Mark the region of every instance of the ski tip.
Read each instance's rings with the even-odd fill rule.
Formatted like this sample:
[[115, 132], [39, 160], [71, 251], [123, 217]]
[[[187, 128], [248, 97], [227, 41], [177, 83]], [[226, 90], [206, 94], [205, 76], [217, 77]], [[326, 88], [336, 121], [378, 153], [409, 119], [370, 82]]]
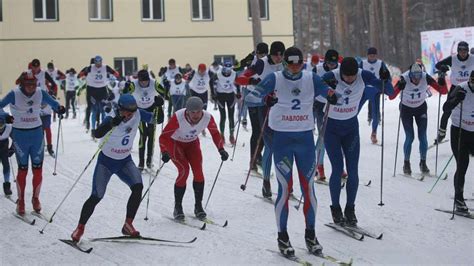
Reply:
[[33, 219], [30, 223], [30, 225], [35, 225], [36, 221], [36, 219]]
[[369, 181], [365, 186], [369, 187], [371, 184], [371, 180], [369, 180]]
[[195, 237], [190, 241], [187, 243], [194, 243], [197, 239], [197, 237]]
[[380, 240], [383, 238], [383, 233], [382, 233], [375, 239]]
[[207, 229], [206, 228], [206, 224], [207, 225], [204, 221], [203, 225], [198, 229], [203, 230]]
[[358, 238], [359, 241], [363, 241], [365, 237], [365, 235], [360, 235], [362, 236]]
[[227, 227], [228, 223], [228, 221], [227, 219], [222, 227]]

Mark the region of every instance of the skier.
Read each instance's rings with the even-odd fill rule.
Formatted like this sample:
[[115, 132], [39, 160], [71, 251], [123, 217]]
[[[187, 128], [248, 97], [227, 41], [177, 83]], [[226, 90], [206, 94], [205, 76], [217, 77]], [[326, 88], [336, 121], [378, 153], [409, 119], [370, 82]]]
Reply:
[[4, 181], [3, 186], [4, 193], [7, 197], [12, 195], [10, 179], [10, 170], [9, 157], [13, 155], [13, 153], [9, 152], [9, 140], [10, 134], [12, 130], [13, 116], [11, 116], [7, 113], [0, 111], [0, 158], [3, 168]]
[[[166, 90], [165, 96], [169, 96], [170, 85], [174, 78], [177, 73], [183, 73], [184, 71], [180, 66], [176, 65], [176, 60], [172, 58], [168, 60], [168, 66], [162, 67], [159, 72], [158, 76], [161, 77], [161, 81], [160, 85]], [[171, 98], [169, 98], [168, 101], [169, 102], [167, 111], [167, 115], [168, 119], [171, 117], [172, 109], [172, 105]]]
[[[325, 182], [326, 178], [324, 168], [324, 158], [325, 150], [324, 143], [320, 143], [322, 139], [319, 137], [321, 136], [320, 131], [323, 125], [324, 111], [327, 102], [326, 98], [320, 95], [316, 97], [313, 108], [314, 116], [316, 119], [317, 128], [318, 132], [318, 139], [315, 147], [319, 147], [318, 154], [317, 163], [317, 170], [318, 174], [314, 177], [320, 181]], [[323, 63], [318, 65], [311, 70], [314, 71], [321, 77], [326, 73], [339, 67], [339, 54], [336, 50], [330, 49], [326, 51]], [[343, 178], [346, 178], [347, 176], [346, 172], [343, 169]]]
[[45, 103], [49, 105], [60, 115], [65, 114], [65, 108], [52, 98], [47, 92], [42, 89], [37, 87], [39, 81], [31, 70], [21, 74], [18, 80], [19, 86], [8, 93], [0, 102], [0, 109], [10, 104], [10, 109], [14, 118], [11, 134], [18, 164], [17, 182], [18, 196], [16, 212], [23, 216], [25, 213], [25, 205], [24, 200], [25, 194], [26, 178], [28, 170], [28, 161], [31, 157], [33, 176], [33, 183], [32, 204], [35, 212], [40, 213], [41, 209], [39, 198], [42, 179], [42, 166], [44, 154], [44, 149], [43, 132], [40, 118], [41, 104]]
[[[262, 104], [252, 104], [249, 106], [249, 115], [258, 118], [259, 123], [255, 128], [264, 128], [263, 137], [265, 149], [261, 160], [255, 159], [257, 160], [251, 161], [256, 148], [257, 149], [257, 141], [261, 133], [252, 132], [251, 141], [251, 155], [250, 169], [256, 169], [257, 165], [261, 165], [263, 174], [263, 178], [262, 193], [263, 197], [268, 198], [272, 197], [270, 178], [273, 151], [272, 153], [271, 145], [272, 141], [271, 130], [268, 130], [268, 126], [263, 123], [268, 112], [266, 106]], [[256, 63], [248, 68], [235, 80], [238, 85], [256, 85], [268, 75], [283, 69], [283, 65], [282, 63], [285, 46], [281, 41], [273, 41], [270, 47], [270, 56], [265, 57], [258, 59]]]
[[[162, 106], [157, 106], [155, 98], [157, 97], [161, 98], [164, 94], [164, 90], [156, 80], [151, 79], [147, 70], [140, 70], [137, 75], [138, 79], [127, 83], [125, 86], [124, 93], [129, 93], [133, 95], [137, 103], [139, 109], [147, 111], [155, 115], [159, 124], [163, 123], [164, 116]], [[145, 160], [145, 150], [147, 151], [146, 166], [149, 169], [153, 168], [153, 157], [155, 133], [157, 123], [147, 123], [141, 120], [139, 127], [140, 132], [139, 153], [139, 162], [138, 167], [141, 172], [144, 168]]]
[[[375, 144], [378, 142], [377, 137], [377, 130], [380, 120], [381, 116], [380, 111], [380, 95], [376, 96], [374, 101], [368, 101], [368, 120], [369, 124], [372, 123], [371, 143]], [[374, 74], [379, 79], [379, 74], [380, 68], [388, 68], [383, 61], [377, 58], [377, 50], [374, 46], [367, 49], [367, 59], [362, 60], [360, 64], [361, 69], [369, 71]]]
[[275, 209], [278, 232], [278, 246], [281, 253], [286, 256], [292, 256], [295, 252], [291, 245], [287, 231], [288, 209], [288, 200], [293, 181], [292, 176], [293, 161], [295, 160], [304, 201], [304, 212], [306, 225], [305, 236], [306, 245], [309, 251], [314, 254], [319, 254], [322, 250], [315, 233], [316, 198], [314, 193], [315, 155], [314, 151], [315, 147], [313, 135], [314, 121], [312, 108], [315, 96], [328, 94], [328, 86], [313, 71], [303, 71], [303, 54], [297, 47], [289, 47], [284, 53], [285, 69], [268, 75], [246, 98], [247, 103], [266, 103], [269, 109], [269, 128], [272, 132], [272, 140], [273, 158], [275, 162], [275, 171], [278, 183], [278, 194], [275, 204]]
[[235, 145], [234, 129], [235, 125], [234, 120], [234, 113], [236, 101], [236, 94], [240, 94], [240, 89], [236, 86], [235, 82], [236, 76], [236, 72], [232, 70], [232, 66], [229, 64], [225, 64], [221, 71], [216, 74], [216, 84], [212, 93], [212, 97], [218, 104], [220, 115], [220, 121], [219, 126], [223, 142], [225, 143], [225, 138], [224, 131], [225, 133], [226, 113], [226, 106], [227, 108], [227, 113], [229, 121], [229, 141], [231, 145]]
[[66, 97], [65, 95], [66, 109], [66, 113], [65, 118], [67, 119], [69, 116], [69, 108], [72, 107], [73, 117], [74, 120], [76, 117], [76, 92], [79, 88], [79, 84], [78, 80], [76, 76], [76, 72], [74, 68], [72, 68], [66, 71], [65, 87], [65, 89]]
[[[92, 192], [89, 198], [85, 202], [82, 208], [78, 225], [71, 235], [73, 241], [78, 243], [84, 233], [85, 225], [93, 213], [96, 206], [104, 196], [108, 182], [114, 173], [125, 183], [131, 188], [131, 194], [128, 200], [125, 223], [122, 228], [122, 234], [133, 237], [137, 237], [141, 234], [133, 227], [133, 221], [140, 204], [141, 200], [143, 186], [141, 174], [132, 159], [131, 152], [136, 134], [140, 121], [148, 123], [156, 123], [157, 120], [153, 114], [137, 107], [137, 102], [133, 96], [129, 94], [124, 94], [119, 97], [118, 106], [119, 109], [114, 112], [114, 116], [107, 116], [99, 126], [95, 132], [95, 138], [102, 138], [102, 149], [99, 154], [94, 172], [92, 183]], [[163, 106], [163, 99], [158, 96], [154, 96], [154, 106]]]
[[171, 159], [177, 168], [178, 172], [178, 176], [175, 183], [174, 189], [175, 205], [173, 215], [176, 220], [181, 221], [185, 218], [182, 205], [182, 201], [186, 188], [186, 182], [189, 174], [190, 166], [193, 173], [193, 186], [195, 198], [195, 204], [194, 213], [198, 219], [205, 219], [207, 215], [202, 206], [202, 201], [204, 190], [204, 175], [202, 169], [202, 155], [198, 135], [206, 128], [208, 129], [223, 161], [227, 160], [229, 156], [223, 147], [223, 143], [213, 117], [209, 112], [203, 110], [203, 103], [200, 98], [193, 96], [187, 100], [185, 108], [177, 111], [171, 118], [159, 138], [162, 157], [162, 161], [165, 163]]
[[407, 72], [403, 73], [399, 80], [395, 86], [395, 93], [389, 99], [395, 99], [398, 93], [402, 92], [400, 107], [400, 115], [405, 133], [403, 173], [410, 176], [412, 173], [410, 162], [411, 147], [414, 139], [413, 119], [415, 119], [418, 129], [418, 133], [420, 156], [420, 161], [419, 166], [422, 174], [429, 174], [430, 171], [426, 164], [426, 156], [428, 147], [426, 130], [428, 121], [427, 114], [427, 104], [425, 100], [427, 96], [426, 92], [429, 85], [441, 94], [447, 94], [447, 89], [444, 77], [440, 77], [437, 82], [428, 74], [424, 72], [419, 64], [414, 63]]
[[89, 66], [83, 68], [78, 75], [78, 78], [86, 77], [87, 90], [86, 91], [86, 98], [88, 107], [86, 110], [86, 124], [87, 130], [89, 130], [90, 118], [92, 123], [91, 130], [91, 135], [94, 140], [96, 124], [100, 122], [96, 118], [102, 116], [102, 119], [105, 114], [103, 110], [103, 101], [107, 99], [108, 97], [107, 85], [108, 81], [108, 75], [112, 75], [119, 79], [120, 79], [120, 74], [109, 66], [103, 64], [103, 60], [101, 56], [98, 55], [94, 57], [93, 63]]
[[[357, 116], [362, 105], [367, 100], [373, 100], [377, 94], [381, 92], [382, 82], [386, 83], [384, 93], [388, 95], [393, 95], [393, 88], [389, 80], [390, 74], [386, 68], [381, 68], [379, 72], [380, 79], [377, 79], [374, 74], [368, 71], [359, 69], [356, 59], [352, 57], [346, 57], [342, 61], [339, 69], [333, 70], [323, 75], [323, 80], [336, 91], [334, 95], [337, 97], [337, 103], [330, 105], [324, 138], [324, 142], [332, 167], [332, 171], [329, 183], [332, 205], [330, 206], [333, 219], [336, 224], [347, 224], [353, 226], [357, 224], [357, 219], [355, 213], [355, 202], [359, 183], [358, 168], [360, 148], [359, 133], [359, 126]], [[341, 189], [341, 176], [343, 171], [344, 159], [348, 174], [348, 179], [346, 184], [347, 200], [343, 216], [339, 201]]]
[[192, 96], [200, 97], [204, 104], [204, 110], [207, 110], [208, 97], [209, 89], [214, 90], [214, 82], [213, 78], [215, 74], [209, 70], [208, 72], [205, 64], [202, 63], [198, 65], [198, 69], [190, 72], [187, 78], [191, 97]]
[[320, 60], [319, 55], [315, 54], [313, 55], [312, 55], [310, 60], [307, 61], [304, 65], [304, 70], [310, 71], [317, 72], [317, 66], [320, 65]]
[[[469, 46], [467, 42], [463, 41], [458, 43], [456, 56], [450, 56], [438, 62], [434, 67], [444, 75], [449, 69], [451, 70], [450, 79], [452, 84], [450, 90], [451, 92], [458, 85], [463, 82], [467, 82], [469, 78], [469, 74], [474, 68], [474, 56], [469, 55]], [[440, 128], [438, 130], [438, 135], [435, 144], [439, 143], [443, 140], [446, 135], [447, 122], [451, 114], [449, 109], [444, 110], [443, 107], [443, 112], [440, 124]]]
[[173, 108], [173, 114], [178, 110], [179, 110], [185, 107], [185, 100], [187, 93], [187, 85], [183, 80], [182, 74], [181, 73], [177, 73], [174, 78], [170, 85], [170, 91], [169, 91]]

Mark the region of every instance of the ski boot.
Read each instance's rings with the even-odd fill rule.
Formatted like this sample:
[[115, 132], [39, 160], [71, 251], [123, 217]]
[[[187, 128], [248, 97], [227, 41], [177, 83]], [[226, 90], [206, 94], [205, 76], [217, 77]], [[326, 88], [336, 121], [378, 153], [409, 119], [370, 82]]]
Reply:
[[229, 141], [231, 145], [235, 146], [236, 142], [235, 137], [232, 135], [229, 136]]
[[47, 151], [50, 156], [54, 158], [55, 158], [55, 154], [51, 144], [48, 144], [47, 147]]
[[91, 136], [94, 142], [96, 140], [95, 135], [96, 130], [95, 129], [91, 129]]
[[377, 144], [378, 140], [377, 139], [377, 134], [374, 132], [372, 132], [371, 136], [371, 140], [372, 144]]
[[284, 256], [289, 257], [293, 256], [295, 255], [295, 251], [291, 244], [289, 240], [289, 237], [286, 231], [284, 232], [279, 232], [278, 235], [278, 246], [279, 250]]
[[331, 210], [332, 217], [335, 224], [343, 226], [345, 221], [342, 211], [341, 207], [340, 206], [334, 207], [336, 206], [330, 206]]
[[3, 185], [3, 189], [6, 196], [8, 197], [12, 195], [11, 184], [10, 182], [4, 182]]
[[469, 211], [469, 210], [464, 200], [465, 199], [456, 199], [455, 202], [455, 208], [457, 212], [466, 213], [470, 212]]
[[420, 160], [419, 166], [420, 168], [421, 173], [427, 175], [429, 175], [430, 171], [426, 164], [426, 160]]
[[243, 130], [247, 130], [247, 120], [245, 117], [242, 121], [242, 127], [245, 129]]
[[73, 113], [73, 117], [71, 118], [76, 119], [76, 113]]
[[25, 215], [25, 204], [23, 199], [18, 199], [16, 203], [17, 205], [16, 210], [17, 214], [22, 216]]
[[312, 230], [306, 229], [305, 232], [305, 240], [306, 246], [308, 250], [311, 254], [318, 255], [322, 253], [322, 251], [323, 247], [320, 244], [316, 236], [315, 235], [315, 231], [313, 228]]
[[146, 162], [146, 166], [148, 169], [152, 169], [154, 165], [153, 164], [152, 158], [151, 156], [147, 158]]
[[406, 175], [411, 175], [412, 173], [410, 162], [411, 161], [405, 160], [404, 162], [403, 169], [403, 173]]
[[358, 221], [355, 214], [355, 206], [353, 205], [350, 206], [346, 205], [344, 212], [345, 220], [346, 224], [353, 227], [357, 226], [357, 223]]
[[321, 181], [325, 181], [326, 179], [325, 173], [324, 170], [324, 166], [325, 165], [321, 164], [317, 166], [318, 175], [319, 177], [317, 178]]
[[71, 235], [71, 240], [72, 238], [73, 242], [79, 242], [84, 233], [85, 227], [85, 225], [83, 224], [78, 224], [77, 228], [75, 229]]
[[199, 202], [195, 204], [194, 213], [197, 219], [202, 220], [206, 219], [207, 215], [202, 206], [202, 204], [203, 203]]
[[36, 213], [40, 213], [41, 211], [41, 204], [39, 200], [39, 198], [35, 197], [32, 198], [32, 203], [33, 209]]
[[131, 218], [126, 218], [126, 220], [122, 228], [122, 234], [128, 236], [135, 237], [139, 237], [140, 235], [139, 231], [136, 230], [133, 225], [133, 219]]
[[144, 167], [144, 162], [143, 161], [139, 161], [138, 167], [137, 167], [141, 173], [142, 171], [143, 173]]
[[178, 221], [184, 221], [185, 217], [182, 206], [183, 205], [175, 203], [175, 206], [173, 214], [174, 219]]
[[269, 180], [263, 180], [262, 193], [263, 197], [267, 199], [271, 199], [272, 197], [271, 185]]

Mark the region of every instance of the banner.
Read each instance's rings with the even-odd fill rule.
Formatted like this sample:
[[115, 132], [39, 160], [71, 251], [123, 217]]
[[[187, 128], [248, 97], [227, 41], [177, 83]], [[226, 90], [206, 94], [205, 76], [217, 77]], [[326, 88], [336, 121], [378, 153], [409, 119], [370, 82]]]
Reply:
[[434, 31], [429, 31], [421, 32], [421, 52], [422, 54], [421, 59], [426, 71], [430, 74], [434, 74], [435, 70], [435, 64], [439, 61], [451, 55], [454, 56], [457, 54], [457, 46], [460, 41], [466, 41], [469, 45], [470, 48], [474, 46], [474, 27], [466, 27], [462, 28], [456, 28]]

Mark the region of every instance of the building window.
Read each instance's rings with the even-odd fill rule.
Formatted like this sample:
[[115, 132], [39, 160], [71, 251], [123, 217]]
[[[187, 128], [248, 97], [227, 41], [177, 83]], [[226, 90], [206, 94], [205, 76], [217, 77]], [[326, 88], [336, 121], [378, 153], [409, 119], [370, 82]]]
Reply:
[[3, 21], [3, 13], [2, 4], [2, 0], [0, 0], [0, 22]]
[[163, 0], [142, 0], [142, 20], [147, 21], [164, 21], [164, 11]]
[[213, 18], [213, 4], [212, 0], [191, 0], [192, 6], [192, 20], [212, 20]]
[[[269, 19], [269, 15], [268, 0], [258, 0], [260, 9], [260, 18], [263, 20], [267, 20]], [[251, 8], [250, 1], [252, 0], [248, 0], [248, 17], [250, 21], [252, 17], [251, 12]]]
[[89, 19], [93, 21], [111, 21], [112, 19], [112, 0], [89, 0]]
[[227, 64], [225, 63], [229, 63], [233, 65], [234, 65], [235, 57], [235, 55], [214, 55], [214, 61], [212, 62], [217, 62], [222, 65]]
[[57, 21], [58, 19], [58, 5], [57, 0], [34, 0], [34, 20], [37, 21]]
[[134, 74], [137, 70], [137, 58], [135, 57], [124, 57], [120, 58], [114, 58], [114, 69], [119, 72], [121, 76], [130, 76]]

